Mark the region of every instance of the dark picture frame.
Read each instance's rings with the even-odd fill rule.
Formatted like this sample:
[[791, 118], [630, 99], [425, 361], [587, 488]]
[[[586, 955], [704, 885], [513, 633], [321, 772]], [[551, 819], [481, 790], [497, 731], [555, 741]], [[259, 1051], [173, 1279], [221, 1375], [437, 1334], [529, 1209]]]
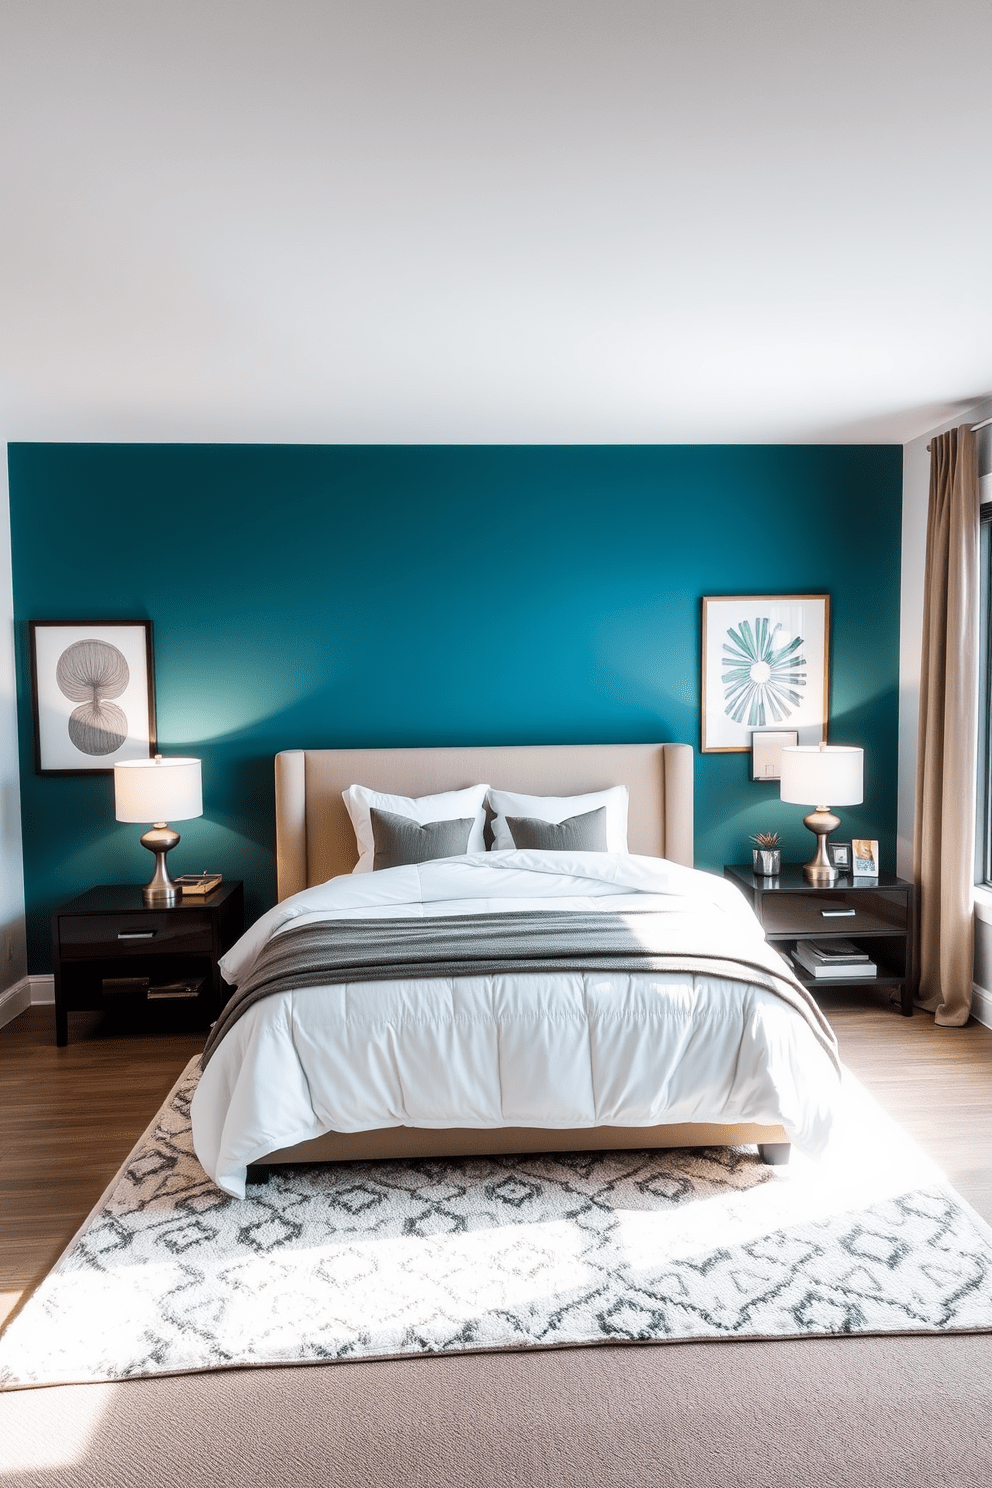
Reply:
[[33, 716], [35, 729], [35, 772], [41, 776], [111, 775], [114, 764], [131, 759], [151, 757], [157, 751], [152, 628], [149, 620], [34, 620], [29, 622]]
[[780, 779], [781, 748], [799, 745], [799, 732], [795, 729], [766, 728], [753, 730], [751, 734], [751, 751], [752, 755], [751, 774], [752, 781], [759, 782], [777, 783]]
[[852, 842], [828, 841], [826, 845], [828, 859], [833, 867], [849, 874], [852, 868]]

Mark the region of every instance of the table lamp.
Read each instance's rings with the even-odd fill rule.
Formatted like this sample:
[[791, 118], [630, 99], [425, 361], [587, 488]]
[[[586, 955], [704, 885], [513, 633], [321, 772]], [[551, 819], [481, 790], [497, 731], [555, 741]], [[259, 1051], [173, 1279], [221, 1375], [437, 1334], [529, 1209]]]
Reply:
[[836, 883], [838, 871], [829, 861], [826, 850], [826, 837], [840, 826], [840, 819], [824, 803], [828, 801], [836, 805], [858, 804], [863, 800], [863, 750], [857, 747], [821, 745], [817, 746], [786, 746], [781, 751], [780, 794], [782, 801], [798, 804], [815, 805], [816, 809], [804, 818], [804, 825], [817, 836], [817, 848], [813, 859], [804, 866], [804, 876], [813, 886], [825, 887]]
[[180, 834], [167, 825], [167, 820], [188, 820], [202, 815], [201, 769], [199, 758], [165, 758], [157, 754], [153, 759], [130, 760], [114, 766], [116, 820], [134, 823], [152, 822], [152, 828], [140, 837], [141, 844], [155, 854], [156, 862], [153, 876], [143, 891], [144, 904], [151, 906], [172, 905], [181, 897], [181, 890], [170, 877], [166, 863], [166, 855], [180, 840]]

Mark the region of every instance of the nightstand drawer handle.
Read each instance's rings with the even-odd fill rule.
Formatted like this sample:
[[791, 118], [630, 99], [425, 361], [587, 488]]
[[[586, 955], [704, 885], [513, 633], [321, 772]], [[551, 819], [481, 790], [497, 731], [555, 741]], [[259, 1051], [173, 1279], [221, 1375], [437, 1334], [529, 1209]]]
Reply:
[[117, 937], [118, 940], [148, 940], [154, 938], [157, 932], [153, 929], [148, 931], [118, 932]]
[[820, 910], [821, 916], [826, 918], [841, 917], [852, 917], [856, 915], [856, 910], [852, 908], [842, 908], [840, 909]]

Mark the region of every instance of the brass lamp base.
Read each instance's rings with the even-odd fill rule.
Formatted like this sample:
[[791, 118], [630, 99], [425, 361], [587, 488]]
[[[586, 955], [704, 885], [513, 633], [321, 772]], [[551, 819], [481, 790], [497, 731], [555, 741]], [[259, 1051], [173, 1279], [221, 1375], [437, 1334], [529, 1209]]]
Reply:
[[163, 822], [153, 824], [152, 828], [141, 836], [140, 843], [155, 855], [156, 863], [152, 878], [143, 890], [143, 902], [148, 906], [160, 907], [175, 904], [181, 897], [182, 891], [169, 874], [166, 863], [166, 854], [180, 842], [180, 834]]
[[836, 883], [840, 872], [830, 863], [826, 849], [827, 837], [840, 826], [840, 819], [825, 806], [818, 806], [816, 810], [804, 817], [804, 825], [817, 837], [817, 850], [812, 860], [803, 867], [804, 876], [809, 883], [817, 887], [829, 887]]

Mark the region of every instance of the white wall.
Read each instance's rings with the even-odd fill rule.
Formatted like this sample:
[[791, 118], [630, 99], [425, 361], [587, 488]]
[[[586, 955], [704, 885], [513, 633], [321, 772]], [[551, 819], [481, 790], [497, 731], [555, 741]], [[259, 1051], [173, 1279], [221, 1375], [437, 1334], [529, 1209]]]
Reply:
[[26, 977], [24, 906], [13, 631], [13, 612], [6, 446], [1, 445], [0, 476], [0, 1025], [26, 1001], [26, 984], [18, 987]]

